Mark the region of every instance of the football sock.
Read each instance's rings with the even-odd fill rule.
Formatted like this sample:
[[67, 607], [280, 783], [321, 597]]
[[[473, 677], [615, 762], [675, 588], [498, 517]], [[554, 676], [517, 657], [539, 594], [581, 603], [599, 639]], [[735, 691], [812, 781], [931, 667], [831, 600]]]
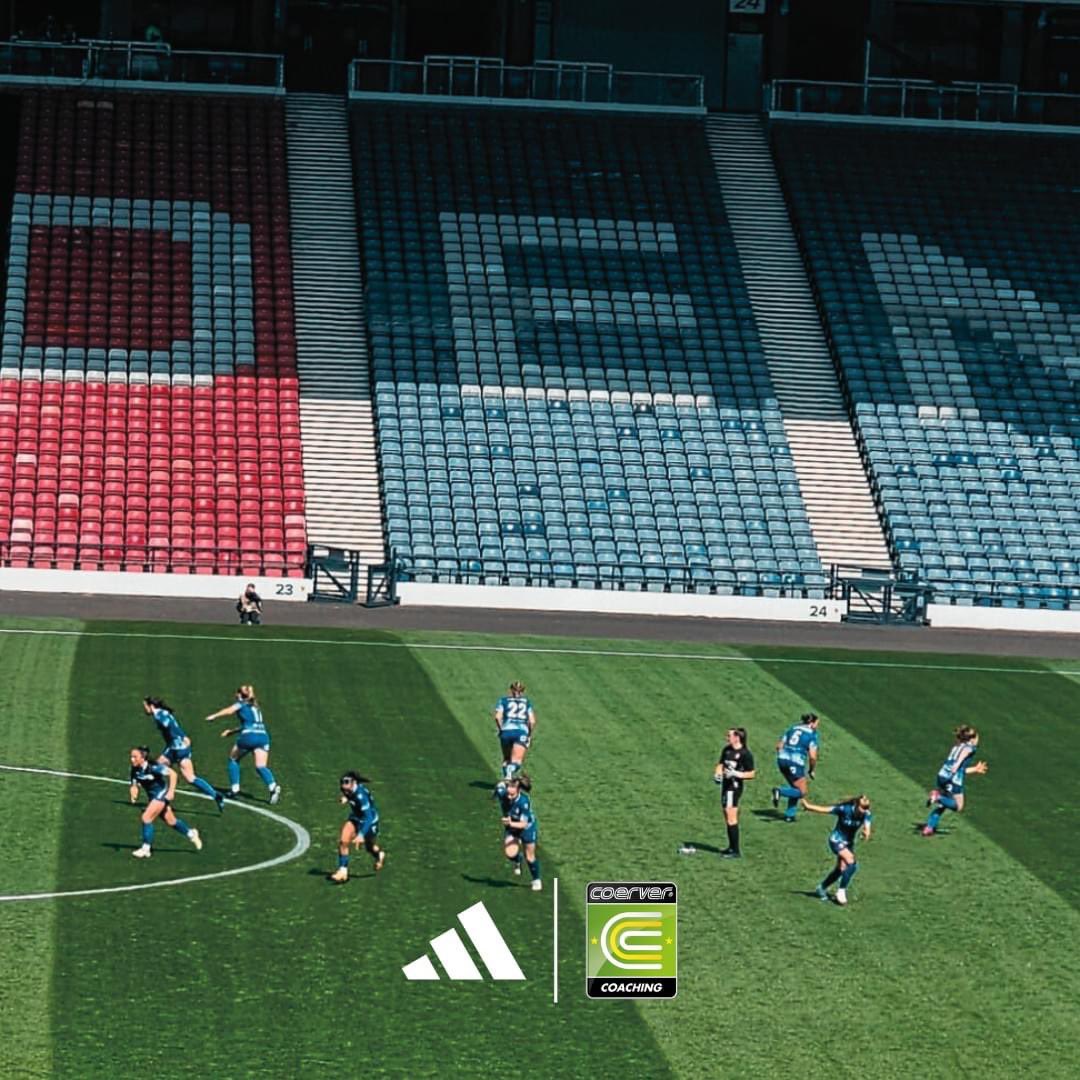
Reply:
[[729, 849], [735, 852], [739, 852], [739, 828], [738, 824], [733, 825], [729, 824], [726, 827]]
[[[784, 815], [785, 818], [794, 819], [796, 815], [799, 801], [802, 795], [798, 793], [797, 797], [788, 797], [788, 805]], [[781, 789], [782, 793], [785, 790], [796, 790], [794, 789]]]
[[829, 888], [833, 884], [841, 877], [841, 871], [834, 867], [822, 882], [821, 887], [825, 889]]
[[520, 770], [521, 768], [521, 763], [515, 762], [510, 762], [505, 766], [506, 772], [505, 774], [507, 779], [513, 779]]
[[941, 793], [938, 797], [938, 803], [947, 810], [958, 811], [958, 804], [955, 797]]
[[338, 868], [347, 868], [349, 863], [349, 854], [338, 854]]
[[181, 819], [177, 818], [173, 827], [183, 836], [186, 837], [190, 834], [191, 830], [189, 826]]
[[931, 829], [936, 829], [944, 810], [939, 804], [936, 804], [928, 818], [927, 823], [927, 827]]
[[235, 761], [230, 757], [227, 762], [227, 772], [231, 788], [238, 789], [240, 784], [240, 769], [239, 762]]
[[216, 800], [218, 797], [216, 790], [207, 781], [200, 777], [196, 776], [191, 782], [191, 786], [202, 792], [212, 798]]
[[273, 788], [275, 785], [275, 780], [272, 772], [268, 767], [262, 766], [264, 767], [256, 767], [256, 772], [268, 788]]
[[526, 860], [529, 871], [532, 879], [537, 881], [540, 877], [540, 863], [538, 859], [534, 861]]
[[857, 862], [846, 865], [840, 876], [840, 887], [846, 889], [857, 870], [858, 866]]
[[777, 790], [782, 797], [786, 797], [790, 800], [793, 799], [797, 801], [802, 798], [802, 794], [799, 789], [792, 786], [779, 786]]
[[154, 832], [154, 827], [152, 823], [143, 823], [141, 827], [143, 845], [150, 846], [152, 843]]

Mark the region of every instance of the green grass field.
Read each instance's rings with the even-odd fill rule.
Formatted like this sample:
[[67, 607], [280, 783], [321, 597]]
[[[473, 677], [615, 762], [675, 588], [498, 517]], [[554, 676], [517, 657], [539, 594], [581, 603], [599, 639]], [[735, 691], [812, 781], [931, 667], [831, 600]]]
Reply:
[[[1080, 854], [1075, 783], [1080, 684], [1049, 661], [470, 636], [5, 620], [0, 628], [66, 633], [0, 633], [0, 763], [124, 778], [129, 745], [157, 741], [139, 703], [145, 693], [164, 695], [192, 735], [199, 773], [223, 785], [226, 744], [200, 718], [229, 701], [238, 682], [255, 683], [273, 736], [272, 765], [286, 791], [278, 810], [310, 831], [312, 848], [300, 858], [264, 871], [165, 888], [0, 904], [0, 1076], [113, 1077], [143, 1071], [182, 1077], [308, 1077], [333, 1068], [391, 1077], [477, 1076], [518, 1068], [540, 1077], [1016, 1077], [1073, 1077], [1080, 1052]], [[177, 809], [204, 833], [203, 853], [160, 826], [152, 861], [132, 860], [139, 823], [121, 785], [0, 770], [0, 895], [114, 887], [232, 869], [289, 851], [294, 839], [286, 827], [231, 805], [220, 819], [210, 802], [182, 796]], [[673, 1002], [596, 1002], [585, 999], [585, 884], [590, 880], [675, 880], [679, 894], [679, 995]], [[778, 824], [769, 803], [775, 736], [808, 707], [822, 714], [822, 758], [811, 796], [824, 802], [865, 790], [875, 799], [875, 838], [863, 847], [847, 910], [807, 896], [828, 866], [828, 819], [805, 814], [793, 828]], [[489, 710], [512, 677], [526, 681], [540, 721], [530, 760], [547, 890], [535, 895], [506, 872], [491, 789], [499, 757]], [[483, 900], [526, 974], [527, 982], [407, 982], [400, 970], [476, 900]], [[350, 766], [374, 776], [389, 864], [377, 879], [361, 854], [346, 887], [327, 884], [343, 810], [336, 801], [336, 776]], [[746, 725], [760, 772], [743, 802], [743, 861], [676, 854], [680, 843], [724, 847], [722, 816], [711, 773], [725, 726]], [[967, 813], [944, 818], [945, 835], [927, 841], [913, 830], [954, 725], [976, 723], [990, 774], [971, 779]], [[559, 877], [559, 1004], [552, 1003], [552, 889]], [[244, 790], [266, 798], [248, 760], [244, 764]]]

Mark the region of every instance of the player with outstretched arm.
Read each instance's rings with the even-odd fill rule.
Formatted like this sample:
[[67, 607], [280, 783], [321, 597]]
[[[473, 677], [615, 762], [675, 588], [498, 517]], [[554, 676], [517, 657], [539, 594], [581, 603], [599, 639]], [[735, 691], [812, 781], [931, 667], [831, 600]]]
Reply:
[[233, 704], [207, 716], [206, 721], [212, 722], [224, 717], [235, 715], [239, 721], [239, 726], [222, 730], [221, 737], [238, 736], [230, 751], [227, 766], [230, 784], [230, 796], [235, 797], [240, 791], [240, 760], [249, 753], [253, 753], [256, 771], [268, 789], [270, 805], [276, 804], [280, 799], [282, 791], [269, 767], [270, 737], [252, 685], [241, 685], [236, 692], [236, 699]]
[[829, 849], [836, 857], [836, 865], [814, 891], [823, 902], [831, 899], [828, 888], [839, 879], [834, 901], [841, 906], [848, 904], [847, 888], [859, 865], [854, 852], [857, 836], [861, 832], [865, 840], [869, 842], [871, 835], [871, 801], [867, 795], [861, 794], [831, 805], [816, 805], [804, 799], [802, 805], [807, 811], [825, 814], [834, 814], [837, 820], [827, 842]]

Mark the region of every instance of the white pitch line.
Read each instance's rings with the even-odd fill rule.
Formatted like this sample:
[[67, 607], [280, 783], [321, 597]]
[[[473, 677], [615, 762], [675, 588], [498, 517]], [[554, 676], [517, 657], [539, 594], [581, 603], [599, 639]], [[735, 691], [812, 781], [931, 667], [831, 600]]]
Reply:
[[[27, 894], [0, 895], [0, 902], [11, 902], [53, 899], [63, 897], [100, 895], [136, 891], [180, 885], [229, 877], [272, 868], [301, 857], [310, 848], [310, 835], [304, 827], [288, 818], [262, 807], [233, 801], [229, 809], [241, 809], [261, 815], [287, 827], [296, 839], [293, 847], [286, 853], [258, 863], [211, 873], [167, 880], [121, 886]], [[0, 764], [0, 769], [5, 771], [118, 784], [128, 786], [128, 782], [114, 777], [105, 777], [48, 769]], [[208, 795], [180, 790], [179, 794], [212, 801]]]
[[397, 642], [307, 638], [162, 633], [89, 631], [54, 629], [0, 628], [0, 635], [70, 636], [74, 637], [229, 642], [371, 648], [599, 657], [769, 665], [796, 665], [999, 674], [1080, 676], [1080, 669], [1027, 668], [883, 661], [845, 660], [789, 656], [777, 657], [604, 649], [514, 646], [457, 643]]

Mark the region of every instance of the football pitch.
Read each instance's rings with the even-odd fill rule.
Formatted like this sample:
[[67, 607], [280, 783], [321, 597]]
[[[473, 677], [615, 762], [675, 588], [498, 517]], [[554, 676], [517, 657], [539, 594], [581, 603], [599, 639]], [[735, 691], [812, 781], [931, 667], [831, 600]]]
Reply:
[[[0, 769], [0, 1076], [309, 1077], [336, 1070], [391, 1077], [486, 1076], [512, 1069], [540, 1077], [956, 1077], [1073, 1077], [1080, 1054], [1080, 805], [1076, 797], [1080, 662], [495, 636], [0, 619], [0, 764], [80, 774], [78, 778]], [[242, 765], [245, 797], [219, 815], [212, 802], [181, 794], [176, 810], [203, 834], [201, 853], [159, 822], [152, 860], [132, 860], [140, 829], [124, 785], [129, 746], [161, 743], [140, 703], [146, 693], [166, 698], [191, 736], [198, 773], [224, 787], [227, 744], [201, 717], [228, 704], [238, 683], [255, 684], [272, 738], [271, 764], [285, 791], [273, 818], [249, 757]], [[674, 881], [679, 887], [679, 996], [664, 1002], [591, 1001], [585, 997], [585, 885], [590, 881]], [[785, 827], [770, 806], [776, 736], [807, 709], [821, 714], [821, 759], [810, 798], [826, 803], [864, 791], [874, 800], [874, 838], [862, 844], [848, 908], [818, 902], [811, 892], [832, 862], [825, 843], [831, 818], [807, 814]], [[498, 810], [489, 795], [500, 761], [490, 710], [512, 679], [525, 682], [539, 719], [529, 759], [545, 889], [534, 894], [503, 860]], [[481, 900], [525, 973], [525, 981], [407, 981], [400, 970]], [[372, 778], [388, 865], [377, 877], [359, 852], [346, 886], [328, 884], [344, 810], [337, 802], [337, 776], [352, 767]], [[918, 836], [928, 789], [960, 723], [977, 725], [989, 774], [970, 779], [966, 813], [945, 815], [942, 836]], [[745, 725], [759, 771], [742, 802], [742, 861], [718, 859], [726, 840], [712, 769], [727, 726]], [[554, 878], [559, 880], [557, 973], [553, 920]], [[202, 879], [163, 887], [104, 891], [192, 877]], [[83, 895], [10, 899], [76, 891]]]

